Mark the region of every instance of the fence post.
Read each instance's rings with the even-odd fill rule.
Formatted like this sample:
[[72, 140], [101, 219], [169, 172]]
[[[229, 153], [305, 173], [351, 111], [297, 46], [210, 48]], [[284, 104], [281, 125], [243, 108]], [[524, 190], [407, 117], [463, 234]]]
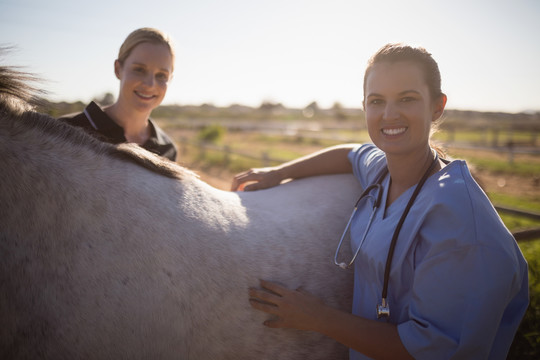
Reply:
[[511, 139], [507, 142], [508, 154], [508, 161], [510, 165], [512, 165], [514, 161], [514, 143], [512, 139]]
[[493, 132], [492, 147], [496, 148], [497, 146], [498, 148], [498, 142], [499, 130], [497, 129], [493, 129]]
[[480, 143], [484, 146], [488, 146], [489, 140], [489, 128], [485, 128], [481, 133], [482, 133]]
[[180, 137], [180, 152], [181, 156], [183, 156], [187, 154], [187, 143], [188, 141], [186, 137], [185, 136], [181, 136], [183, 137]]
[[446, 128], [447, 134], [447, 142], [449, 143], [453, 143], [455, 140], [455, 130], [454, 126], [450, 126]]
[[199, 148], [200, 158], [204, 159], [206, 156], [206, 145], [204, 141], [199, 141]]
[[230, 161], [231, 150], [229, 145], [225, 145], [223, 151], [224, 149], [224, 164], [227, 165], [231, 162]]

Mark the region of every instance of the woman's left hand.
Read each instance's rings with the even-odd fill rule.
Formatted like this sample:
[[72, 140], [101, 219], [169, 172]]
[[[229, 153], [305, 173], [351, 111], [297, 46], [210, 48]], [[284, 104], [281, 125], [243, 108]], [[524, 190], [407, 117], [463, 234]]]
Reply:
[[302, 330], [316, 331], [329, 337], [372, 358], [407, 359], [413, 359], [402, 343], [395, 324], [370, 320], [327, 306], [317, 297], [301, 289], [291, 290], [272, 282], [261, 280], [260, 282], [262, 289], [249, 288], [250, 302], [252, 307], [275, 316], [264, 322], [264, 325], [273, 328], [292, 328]]
[[318, 298], [302, 289], [292, 290], [272, 282], [260, 280], [260, 283], [263, 289], [249, 288], [250, 304], [254, 308], [276, 316], [276, 318], [265, 321], [263, 325], [273, 328], [292, 328], [302, 330], [317, 330], [321, 313], [327, 306]]

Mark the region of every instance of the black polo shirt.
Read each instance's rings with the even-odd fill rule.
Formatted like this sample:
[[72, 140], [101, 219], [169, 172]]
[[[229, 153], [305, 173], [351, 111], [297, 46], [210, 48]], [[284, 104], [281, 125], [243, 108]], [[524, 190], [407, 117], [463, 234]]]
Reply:
[[[124, 135], [124, 129], [113, 121], [93, 100], [81, 113], [62, 116], [60, 120], [64, 121], [72, 125], [84, 128], [85, 130], [104, 141], [114, 144], [128, 142]], [[140, 146], [147, 150], [171, 160], [175, 162], [177, 155], [177, 150], [175, 145], [166, 133], [150, 119], [148, 119], [151, 130], [151, 134], [148, 140]]]

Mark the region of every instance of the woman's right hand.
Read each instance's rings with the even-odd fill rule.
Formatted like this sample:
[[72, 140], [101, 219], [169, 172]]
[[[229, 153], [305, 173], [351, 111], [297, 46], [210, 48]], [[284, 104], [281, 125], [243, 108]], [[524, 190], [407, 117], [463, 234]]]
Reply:
[[275, 167], [267, 167], [265, 168], [254, 168], [238, 174], [234, 176], [231, 187], [231, 191], [253, 191], [273, 187], [279, 185], [283, 179], [283, 177], [279, 169]]
[[285, 163], [274, 167], [258, 168], [254, 168], [236, 175], [233, 179], [231, 187], [231, 191], [243, 190], [248, 191], [258, 190], [268, 188], [279, 185], [283, 180], [290, 179], [297, 179], [311, 176], [344, 173], [352, 173], [352, 167], [348, 157], [348, 153], [357, 145], [353, 144], [343, 144], [330, 147], [314, 153]]

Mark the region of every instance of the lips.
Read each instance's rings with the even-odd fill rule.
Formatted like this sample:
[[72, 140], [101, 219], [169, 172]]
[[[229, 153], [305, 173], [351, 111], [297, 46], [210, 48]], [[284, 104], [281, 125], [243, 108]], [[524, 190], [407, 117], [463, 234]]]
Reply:
[[135, 91], [135, 94], [140, 97], [147, 100], [153, 99], [155, 96], [156, 95], [149, 94], [145, 94]]
[[397, 128], [385, 128], [381, 129], [381, 131], [384, 135], [393, 136], [399, 135], [405, 132], [408, 129], [405, 127], [401, 127]]

